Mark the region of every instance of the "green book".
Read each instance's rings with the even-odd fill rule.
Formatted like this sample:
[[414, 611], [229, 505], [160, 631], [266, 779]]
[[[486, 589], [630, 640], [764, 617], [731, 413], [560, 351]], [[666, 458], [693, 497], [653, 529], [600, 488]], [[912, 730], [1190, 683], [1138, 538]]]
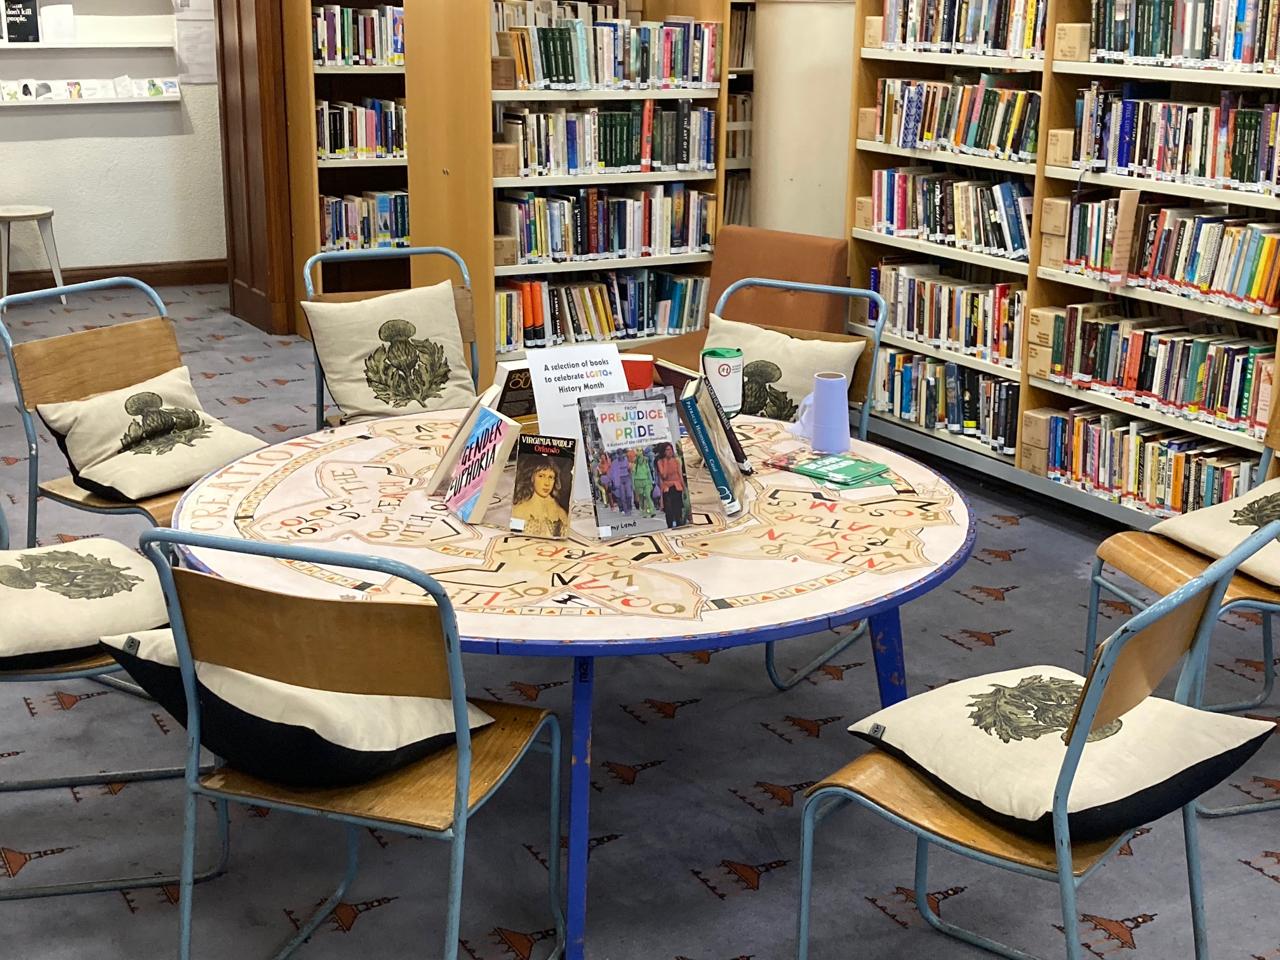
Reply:
[[875, 485], [878, 478], [889, 470], [887, 465], [844, 454], [820, 454], [809, 452], [797, 452], [775, 456], [767, 461], [770, 466], [848, 488]]

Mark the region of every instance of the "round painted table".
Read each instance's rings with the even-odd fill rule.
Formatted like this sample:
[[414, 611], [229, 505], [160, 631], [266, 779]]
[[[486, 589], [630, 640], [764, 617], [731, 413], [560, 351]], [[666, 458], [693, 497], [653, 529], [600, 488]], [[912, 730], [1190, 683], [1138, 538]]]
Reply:
[[[572, 754], [568, 842], [567, 959], [582, 958], [585, 928], [592, 699], [595, 657], [694, 651], [787, 639], [868, 619], [882, 706], [907, 696], [898, 607], [934, 588], [956, 571], [973, 550], [974, 524], [964, 498], [940, 476], [912, 459], [873, 444], [854, 441], [853, 452], [890, 466], [879, 485], [843, 492], [764, 464], [769, 457], [805, 447], [778, 422], [742, 417], [733, 423], [754, 466], [741, 514], [727, 518], [708, 476], [686, 445], [693, 519], [690, 526], [606, 543], [595, 540], [591, 504], [575, 504], [571, 539], [541, 540], [507, 532], [513, 472], [508, 469], [482, 527], [460, 522], [424, 489], [463, 412], [444, 411], [348, 425], [264, 448], [205, 477], [186, 492], [171, 521], [176, 529], [392, 557], [428, 572], [445, 586], [455, 607], [463, 649], [471, 653], [572, 657]], [[297, 595], [355, 599], [410, 593], [408, 583], [370, 580], [365, 572], [193, 549], [187, 558], [195, 566], [220, 576]]]

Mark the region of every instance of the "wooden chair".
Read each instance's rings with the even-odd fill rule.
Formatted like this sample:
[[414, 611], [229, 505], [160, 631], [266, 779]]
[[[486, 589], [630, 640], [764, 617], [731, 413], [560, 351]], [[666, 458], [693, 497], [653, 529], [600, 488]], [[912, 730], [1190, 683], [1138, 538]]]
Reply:
[[[0, 793], [15, 793], [105, 784], [151, 781], [182, 778], [185, 767], [161, 767], [20, 780], [0, 780]], [[0, 902], [5, 901], [165, 886], [178, 883], [179, 877], [153, 874], [42, 885], [0, 888]], [[122, 669], [108, 653], [98, 651], [75, 661], [39, 669], [23, 670], [0, 670], [0, 683], [31, 683], [80, 679], [102, 679]], [[218, 807], [221, 851], [214, 866], [193, 878], [194, 883], [220, 875], [225, 869], [229, 848], [229, 831], [226, 805]], [[0, 566], [22, 551], [9, 549], [9, 527], [4, 513], [0, 510]]]
[[[1125, 531], [1106, 539], [1097, 549], [1091, 573], [1085, 653], [1086, 663], [1091, 662], [1096, 644], [1100, 600], [1103, 589], [1140, 610], [1146, 605], [1117, 581], [1104, 576], [1104, 569], [1109, 566], [1158, 594], [1166, 594], [1204, 572], [1214, 560], [1166, 537], [1151, 532]], [[1228, 587], [1222, 613], [1240, 610], [1256, 610], [1261, 616], [1263, 686], [1258, 696], [1245, 700], [1206, 706], [1212, 712], [1233, 712], [1256, 708], [1267, 702], [1274, 690], [1276, 675], [1272, 616], [1280, 612], [1280, 589], [1244, 574], [1236, 573]], [[1280, 799], [1212, 808], [1197, 804], [1198, 813], [1208, 817], [1220, 817], [1280, 808]], [[1280, 448], [1280, 419], [1273, 419], [1267, 435], [1267, 445], [1258, 468], [1257, 483], [1266, 480], [1276, 450]]]
[[[322, 252], [311, 256], [304, 265], [304, 282], [307, 299], [314, 302], [345, 303], [362, 301], [394, 292], [389, 290], [328, 293], [316, 293], [314, 266], [319, 264], [354, 260], [401, 258], [423, 255], [442, 255], [454, 261], [461, 274], [462, 286], [454, 285], [454, 301], [463, 343], [469, 348], [470, 368], [473, 383], [478, 387], [479, 380], [474, 301], [472, 295], [469, 270], [460, 255], [451, 249], [440, 247], [410, 247], [406, 248], [381, 248]], [[323, 369], [312, 337], [316, 373], [316, 430], [323, 430], [327, 424], [335, 426], [340, 422], [337, 417], [325, 419], [325, 394], [326, 386]]]
[[[94, 395], [127, 387], [183, 365], [174, 330], [158, 292], [140, 281], [125, 276], [0, 297], [0, 338], [10, 365], [28, 446], [27, 546], [36, 545], [38, 501], [41, 496], [74, 508], [102, 514], [138, 514], [156, 526], [168, 525], [183, 489], [138, 501], [124, 502], [103, 498], [78, 487], [70, 476], [39, 482], [39, 450], [35, 411], [38, 404], [82, 400]], [[156, 308], [157, 316], [15, 345], [4, 323], [4, 310], [14, 306], [118, 287], [132, 287], [142, 291]]]
[[[1054, 843], [1032, 840], [996, 823], [955, 798], [913, 767], [875, 748], [809, 789], [803, 811], [801, 882], [797, 959], [807, 960], [813, 852], [817, 825], [836, 810], [854, 802], [917, 836], [915, 894], [917, 908], [928, 923], [943, 933], [1013, 960], [1032, 960], [1028, 954], [941, 920], [929, 902], [928, 861], [931, 844], [980, 862], [1058, 883], [1068, 960], [1080, 960], [1083, 954], [1077, 934], [1076, 891], [1106, 858], [1134, 835], [1135, 829], [1110, 839], [1073, 843], [1068, 826], [1068, 801], [1087, 738], [1145, 701], [1174, 666], [1182, 662], [1174, 700], [1182, 704], [1193, 704], [1204, 673], [1210, 635], [1237, 565], [1280, 535], [1280, 520], [1254, 533], [1230, 555], [1214, 563], [1120, 627], [1098, 651], [1064, 736], [1068, 746], [1055, 785], [1052, 810]], [[1198, 824], [1193, 802], [1182, 808], [1196, 960], [1208, 960], [1197, 836]]]
[[[559, 809], [560, 729], [555, 716], [546, 710], [491, 702], [480, 704], [496, 722], [475, 732], [469, 730], [466, 692], [455, 614], [446, 593], [435, 579], [400, 562], [380, 558], [157, 529], [144, 533], [141, 545], [158, 570], [167, 598], [187, 703], [186, 824], [180, 898], [181, 959], [189, 960], [196, 814], [200, 796], [335, 820], [346, 829], [347, 867], [340, 884], [276, 957], [284, 960], [316, 930], [353, 881], [358, 861], [358, 840], [366, 827], [449, 841], [451, 850], [444, 958], [457, 960], [467, 824], [531, 749], [551, 755], [550, 798], [549, 895], [557, 936], [552, 958], [564, 949], [564, 924], [559, 892]], [[193, 664], [198, 660], [281, 682], [322, 690], [371, 695], [450, 699], [457, 733], [456, 744], [395, 772], [352, 787], [311, 789], [281, 786], [223, 766], [202, 777], [197, 767], [203, 721]], [[423, 590], [434, 603], [315, 600], [288, 596], [172, 566], [174, 547], [190, 547], [373, 571], [401, 578]]]

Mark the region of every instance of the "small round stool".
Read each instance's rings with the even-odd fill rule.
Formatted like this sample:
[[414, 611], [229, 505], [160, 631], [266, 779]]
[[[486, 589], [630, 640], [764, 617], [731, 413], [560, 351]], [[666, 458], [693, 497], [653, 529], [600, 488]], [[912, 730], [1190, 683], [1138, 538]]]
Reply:
[[[54, 212], [53, 207], [30, 205], [0, 205], [0, 297], [8, 296], [10, 263], [10, 227], [13, 222], [36, 220], [56, 286], [64, 285], [54, 237], [52, 220]], [[61, 297], [62, 303], [66, 304], [66, 297]]]

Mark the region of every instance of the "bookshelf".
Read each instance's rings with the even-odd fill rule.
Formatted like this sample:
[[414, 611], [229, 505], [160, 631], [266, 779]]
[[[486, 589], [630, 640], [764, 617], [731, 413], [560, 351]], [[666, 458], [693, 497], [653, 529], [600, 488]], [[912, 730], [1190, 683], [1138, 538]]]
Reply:
[[[625, 258], [498, 266], [495, 248], [495, 201], [508, 189], [540, 190], [545, 187], [583, 187], [687, 181], [692, 189], [724, 197], [724, 122], [728, 85], [723, 82], [728, 60], [721, 58], [721, 86], [712, 89], [596, 90], [509, 90], [493, 88], [490, 5], [452, 0], [421, 0], [407, 25], [405, 95], [409, 108], [408, 132], [409, 146], [408, 189], [416, 242], [443, 245], [459, 251], [472, 274], [482, 387], [492, 379], [495, 361], [520, 357], [521, 352], [496, 353], [495, 294], [502, 278], [553, 276], [567, 278], [596, 271], [671, 266], [688, 273], [706, 275], [713, 255], [704, 252]], [[493, 104], [565, 104], [624, 103], [639, 100], [676, 101], [682, 99], [716, 110], [716, 170], [533, 177], [495, 177], [492, 144]], [[728, 24], [730, 0], [647, 0], [643, 19], [653, 21], [676, 15]], [[436, 282], [449, 276], [451, 267], [439, 258], [418, 258], [411, 266], [413, 285]], [[618, 340], [620, 348], [639, 348], [661, 337]]]
[[[993, 280], [1026, 282], [1026, 316], [1032, 309], [1105, 298], [1130, 299], [1152, 305], [1171, 321], [1202, 317], [1235, 322], [1241, 333], [1269, 342], [1280, 328], [1280, 317], [1140, 286], [1112, 284], [1041, 263], [1041, 205], [1046, 198], [1068, 198], [1082, 186], [1105, 192], [1139, 188], [1147, 195], [1231, 206], [1233, 216], [1272, 219], [1280, 206], [1280, 195], [1228, 189], [1194, 183], [1081, 170], [1047, 162], [1047, 131], [1074, 127], [1076, 90], [1095, 79], [1168, 81], [1175, 99], [1213, 101], [1221, 89], [1280, 90], [1280, 74], [1143, 64], [1054, 60], [1055, 31], [1058, 24], [1089, 23], [1090, 0], [1048, 0], [1044, 60], [884, 48], [867, 31], [867, 18], [883, 17], [887, 0], [866, 0], [860, 4], [854, 39], [853, 106], [847, 215], [851, 283], [864, 285], [881, 257], [903, 252], [923, 254], [940, 262], [987, 267]], [[1040, 93], [1038, 152], [1034, 162], [903, 147], [881, 142], [858, 125], [859, 108], [875, 108], [880, 79], [948, 80], [955, 70], [1011, 73], [1023, 77], [1026, 89]], [[873, 171], [891, 166], [923, 166], [980, 176], [1019, 176], [1033, 189], [1033, 213], [1025, 264], [965, 251], [920, 239], [877, 233], [859, 214], [857, 200], [871, 195]], [[974, 440], [876, 412], [871, 420], [873, 434], [977, 470], [1065, 504], [1144, 530], [1159, 519], [1146, 509], [1120, 502], [1117, 498], [1034, 474], [1022, 463], [1023, 451], [1007, 457]], [[1085, 403], [1255, 454], [1263, 449], [1262, 440], [1225, 426], [1134, 403], [1105, 392], [1084, 389], [885, 332], [884, 344], [1004, 377], [1019, 385], [1019, 425], [1024, 411], [1044, 407], [1067, 408]], [[1024, 322], [1020, 355], [1025, 358], [1029, 335]], [[1273, 403], [1271, 429], [1280, 416]]]
[[724, 222], [740, 225], [751, 225], [750, 199], [752, 176], [752, 154], [756, 140], [754, 133], [755, 39], [757, 12], [755, 0], [732, 0], [729, 13], [726, 69], [729, 113], [746, 114], [750, 119], [726, 120], [724, 127], [727, 142], [724, 165], [726, 171], [724, 195], [725, 201]]

